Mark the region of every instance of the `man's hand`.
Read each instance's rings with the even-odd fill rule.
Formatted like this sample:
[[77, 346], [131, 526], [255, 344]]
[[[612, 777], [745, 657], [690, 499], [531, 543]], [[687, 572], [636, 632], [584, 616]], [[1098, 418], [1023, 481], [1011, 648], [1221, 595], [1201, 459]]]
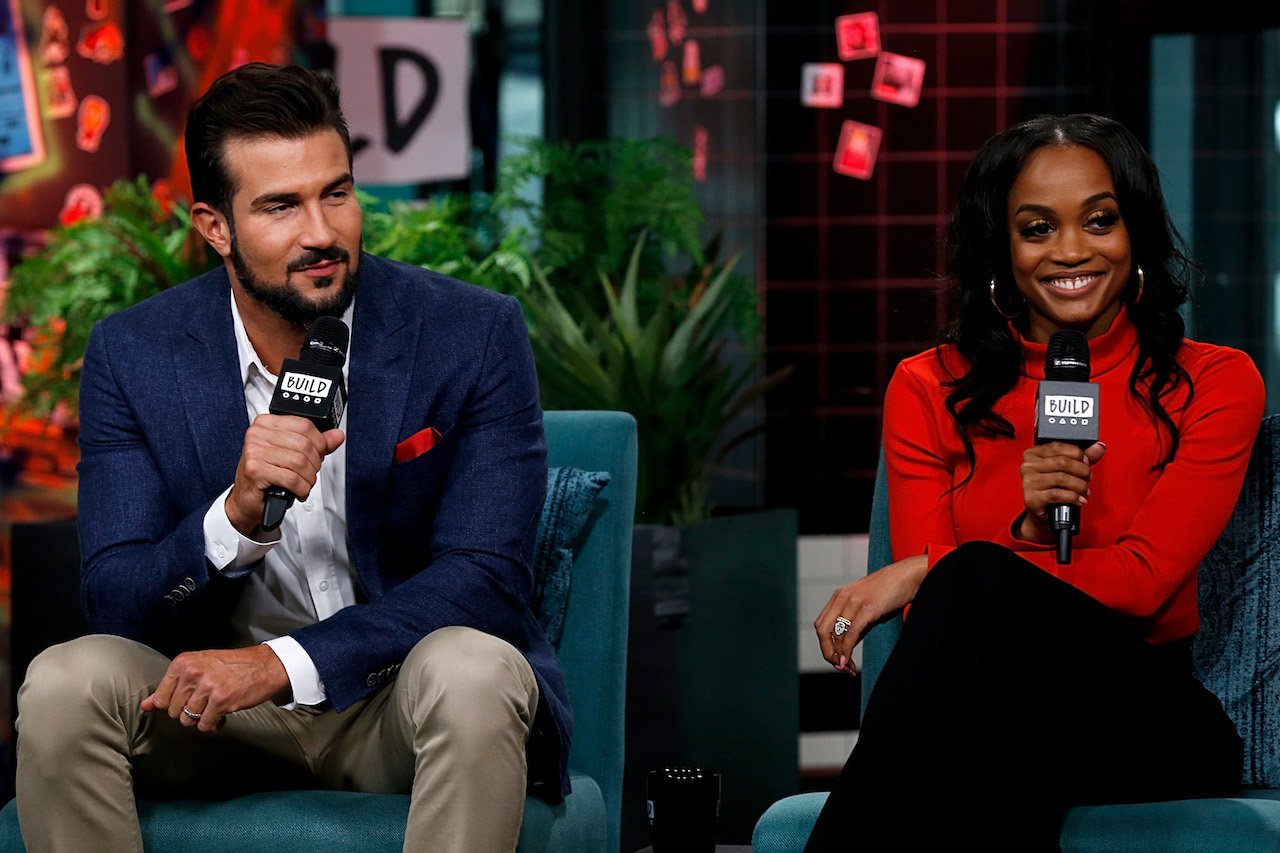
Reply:
[[[854, 675], [856, 670], [852, 663], [852, 650], [870, 628], [886, 617], [900, 610], [913, 600], [928, 570], [927, 555], [920, 554], [897, 561], [835, 591], [815, 621], [814, 626], [824, 658], [838, 670]], [[838, 637], [835, 632], [837, 618], [841, 618], [846, 628]]]
[[154, 693], [142, 700], [141, 709], [148, 712], [162, 711], [187, 726], [196, 726], [200, 731], [213, 732], [222, 727], [227, 714], [255, 706], [279, 696], [287, 696], [289, 681], [284, 666], [269, 645], [261, 645], [231, 650], [212, 650], [183, 653], [174, 659]]
[[257, 416], [247, 431], [233, 486], [225, 504], [228, 519], [242, 535], [262, 542], [265, 534], [260, 530], [263, 514], [263, 493], [269, 486], [280, 486], [301, 500], [306, 500], [315, 484], [323, 459], [341, 445], [345, 437], [341, 430], [335, 429], [321, 433], [312, 422], [301, 416], [264, 414]]

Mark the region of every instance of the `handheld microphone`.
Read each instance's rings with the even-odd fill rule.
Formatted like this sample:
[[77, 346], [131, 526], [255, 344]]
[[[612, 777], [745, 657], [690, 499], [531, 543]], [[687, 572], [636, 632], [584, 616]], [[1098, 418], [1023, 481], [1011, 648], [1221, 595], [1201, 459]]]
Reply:
[[[340, 318], [322, 316], [313, 323], [297, 360], [285, 359], [269, 407], [270, 414], [296, 415], [310, 419], [321, 432], [337, 428], [341, 421], [346, 399], [346, 390], [342, 369], [345, 364], [350, 335], [348, 327]], [[295, 497], [282, 487], [270, 486], [264, 492], [263, 530], [272, 531], [278, 527]]]
[[[1037, 444], [1059, 441], [1071, 443], [1085, 449], [1098, 440], [1098, 407], [1099, 385], [1090, 381], [1090, 355], [1086, 336], [1078, 330], [1068, 329], [1053, 332], [1047, 347], [1044, 372], [1045, 378], [1040, 384], [1036, 403], [1035, 440]], [[1073, 504], [1053, 504], [1048, 507], [1049, 526], [1057, 535], [1057, 562], [1064, 565], [1071, 562], [1072, 537], [1080, 531], [1079, 505]]]

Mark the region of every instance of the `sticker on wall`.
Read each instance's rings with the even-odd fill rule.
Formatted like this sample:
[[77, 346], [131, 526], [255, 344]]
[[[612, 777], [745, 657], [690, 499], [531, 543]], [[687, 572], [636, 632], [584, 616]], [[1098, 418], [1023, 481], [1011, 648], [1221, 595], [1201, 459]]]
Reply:
[[49, 106], [49, 115], [55, 119], [67, 118], [75, 114], [78, 104], [78, 100], [73, 88], [70, 75], [66, 66], [56, 66], [46, 70], [46, 100]]
[[698, 43], [691, 39], [685, 42], [683, 47], [682, 76], [683, 83], [687, 86], [697, 86], [700, 82], [702, 70], [701, 65], [700, 49]]
[[880, 50], [880, 36], [877, 13], [867, 12], [837, 17], [835, 21], [838, 53], [841, 60], [852, 60], [876, 56]]
[[914, 107], [918, 104], [922, 88], [926, 65], [925, 60], [882, 51], [878, 57], [871, 88], [871, 94], [876, 99], [909, 107]]
[[102, 21], [107, 17], [110, 11], [110, 4], [109, 0], [86, 0], [85, 9], [85, 13], [88, 18], [93, 21]]
[[708, 67], [703, 70], [700, 85], [700, 94], [705, 97], [710, 97], [720, 93], [723, 89], [725, 84], [725, 73], [723, 67], [718, 65]]
[[654, 62], [661, 62], [666, 58], [669, 48], [669, 44], [667, 39], [664, 15], [661, 9], [655, 9], [646, 30], [651, 49], [651, 55]]
[[86, 26], [76, 47], [78, 55], [103, 65], [107, 65], [122, 58], [124, 49], [124, 38], [118, 26], [112, 20], [103, 23]]
[[659, 103], [664, 107], [671, 107], [681, 99], [681, 88], [679, 78], [679, 74], [673, 61], [668, 60], [662, 64], [661, 71], [659, 97]]
[[669, 41], [674, 45], [679, 45], [684, 41], [687, 29], [687, 17], [679, 0], [668, 0], [666, 18]]
[[707, 179], [707, 158], [709, 138], [709, 134], [706, 128], [702, 126], [696, 126], [694, 134], [694, 141], [692, 151], [692, 172], [695, 182], [705, 183]]
[[843, 122], [832, 168], [838, 173], [865, 180], [872, 176], [882, 137], [882, 131], [877, 127], [850, 120]]
[[42, 28], [39, 52], [42, 64], [49, 66], [59, 65], [66, 60], [70, 53], [69, 29], [62, 11], [55, 6], [48, 6], [42, 15]]
[[843, 106], [844, 84], [844, 66], [838, 63], [804, 63], [802, 67], [802, 80], [801, 101], [804, 106], [822, 108], [837, 108]]
[[97, 188], [89, 184], [82, 183], [73, 186], [66, 194], [63, 205], [58, 217], [59, 224], [63, 226], [69, 226], [82, 220], [91, 220], [99, 218], [103, 209], [103, 196]]
[[153, 98], [158, 98], [176, 89], [179, 83], [177, 70], [167, 50], [162, 50], [148, 54], [143, 61], [148, 93]]
[[196, 23], [188, 30], [185, 40], [186, 51], [194, 62], [201, 63], [208, 57], [212, 42], [211, 30], [205, 24]]
[[111, 109], [109, 103], [98, 95], [88, 95], [82, 99], [78, 108], [76, 142], [77, 147], [84, 151], [92, 153], [97, 151], [111, 119]]

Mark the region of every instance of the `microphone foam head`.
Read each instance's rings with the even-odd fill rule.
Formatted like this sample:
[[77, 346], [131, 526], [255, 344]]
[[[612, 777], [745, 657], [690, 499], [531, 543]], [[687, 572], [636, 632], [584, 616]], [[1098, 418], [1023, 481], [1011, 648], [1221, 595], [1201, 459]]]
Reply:
[[299, 357], [300, 361], [340, 367], [345, 363], [350, 337], [349, 329], [341, 319], [329, 316], [318, 317], [311, 327]]
[[1044, 373], [1047, 380], [1085, 382], [1089, 381], [1091, 369], [1089, 348], [1086, 336], [1077, 329], [1064, 329], [1054, 332], [1051, 336], [1047, 346]]

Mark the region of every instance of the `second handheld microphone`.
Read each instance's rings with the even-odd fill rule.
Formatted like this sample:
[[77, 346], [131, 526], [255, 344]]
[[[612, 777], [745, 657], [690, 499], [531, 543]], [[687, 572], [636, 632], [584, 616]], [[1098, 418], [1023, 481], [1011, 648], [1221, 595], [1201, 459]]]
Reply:
[[[340, 424], [346, 401], [346, 391], [343, 371], [351, 332], [340, 318], [322, 316], [313, 323], [297, 360], [285, 359], [269, 407], [270, 414], [296, 415], [310, 419], [321, 432], [336, 428]], [[271, 531], [279, 527], [286, 511], [295, 499], [284, 487], [273, 486], [264, 490], [263, 530]]]
[[[1098, 384], [1090, 381], [1090, 356], [1087, 339], [1082, 332], [1072, 329], [1055, 331], [1050, 337], [1045, 358], [1044, 379], [1040, 384], [1036, 403], [1035, 440], [1037, 444], [1059, 441], [1071, 443], [1083, 449], [1098, 441]], [[1049, 525], [1057, 536], [1057, 563], [1062, 564], [1070, 563], [1072, 539], [1080, 530], [1080, 506], [1074, 504], [1053, 504], [1048, 507]]]

